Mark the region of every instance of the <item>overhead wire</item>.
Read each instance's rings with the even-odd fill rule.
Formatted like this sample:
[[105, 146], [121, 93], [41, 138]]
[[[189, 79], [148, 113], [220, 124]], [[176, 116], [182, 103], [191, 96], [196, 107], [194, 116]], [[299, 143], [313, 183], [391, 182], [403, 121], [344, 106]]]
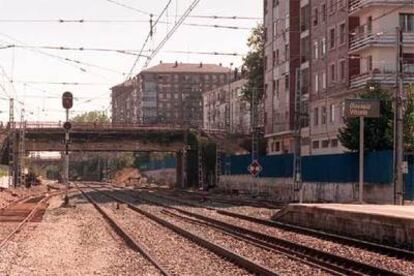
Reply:
[[161, 18], [167, 10], [172, 0], [169, 0], [164, 8], [154, 23], [150, 25], [150, 30], [139, 52], [139, 54], [135, 60], [127, 76], [127, 79], [130, 78], [145, 48], [150, 38], [152, 37], [153, 33], [153, 28], [155, 28], [160, 20]]

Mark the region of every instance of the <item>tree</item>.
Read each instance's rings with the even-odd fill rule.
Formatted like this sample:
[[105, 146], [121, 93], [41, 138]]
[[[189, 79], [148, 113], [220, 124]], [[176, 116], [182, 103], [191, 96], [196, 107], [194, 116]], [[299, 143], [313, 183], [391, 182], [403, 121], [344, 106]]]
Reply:
[[405, 108], [404, 119], [404, 139], [405, 151], [413, 152], [414, 150], [414, 85], [411, 85], [407, 91], [407, 100]]
[[[364, 145], [366, 151], [373, 151], [391, 149], [393, 146], [393, 111], [391, 94], [387, 91], [382, 89], [377, 85], [370, 85], [374, 88], [367, 87], [367, 91], [361, 94], [360, 97], [364, 99], [377, 99], [381, 101], [380, 108], [380, 118], [365, 118]], [[342, 145], [352, 151], [359, 151], [359, 127], [360, 125], [359, 118], [344, 118], [345, 127], [339, 130], [338, 138]]]
[[83, 123], [91, 122], [104, 123], [108, 123], [110, 122], [110, 118], [103, 112], [99, 111], [90, 111], [76, 116], [72, 118], [73, 123], [74, 122]]
[[248, 102], [252, 103], [252, 95], [256, 96], [257, 103], [262, 99], [264, 92], [263, 86], [264, 82], [264, 53], [265, 33], [265, 29], [262, 23], [252, 30], [252, 32], [247, 43], [250, 49], [247, 55], [243, 59], [243, 68], [244, 73], [247, 78], [247, 82], [242, 91], [244, 97]]

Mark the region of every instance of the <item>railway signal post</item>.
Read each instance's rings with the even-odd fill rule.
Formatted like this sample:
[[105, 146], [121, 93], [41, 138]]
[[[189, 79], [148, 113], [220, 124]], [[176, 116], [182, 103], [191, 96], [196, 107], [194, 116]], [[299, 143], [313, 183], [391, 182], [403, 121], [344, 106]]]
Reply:
[[69, 131], [71, 128], [71, 124], [69, 121], [69, 109], [71, 109], [73, 105], [73, 96], [71, 92], [64, 92], [62, 96], [62, 105], [66, 112], [66, 120], [64, 124], [63, 125], [65, 132], [65, 137], [64, 141], [65, 145], [64, 159], [63, 168], [63, 180], [64, 184], [66, 187], [66, 191], [64, 199], [65, 206], [69, 203], [68, 193], [67, 192], [69, 188], [69, 135]]

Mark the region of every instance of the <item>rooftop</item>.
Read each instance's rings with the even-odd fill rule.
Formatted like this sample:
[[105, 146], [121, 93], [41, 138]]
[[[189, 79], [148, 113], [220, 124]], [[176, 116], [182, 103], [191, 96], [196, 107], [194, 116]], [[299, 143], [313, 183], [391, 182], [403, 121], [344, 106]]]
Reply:
[[142, 71], [144, 73], [201, 73], [228, 73], [231, 69], [227, 67], [222, 67], [224, 66], [214, 64], [192, 63], [161, 63], [149, 68]]

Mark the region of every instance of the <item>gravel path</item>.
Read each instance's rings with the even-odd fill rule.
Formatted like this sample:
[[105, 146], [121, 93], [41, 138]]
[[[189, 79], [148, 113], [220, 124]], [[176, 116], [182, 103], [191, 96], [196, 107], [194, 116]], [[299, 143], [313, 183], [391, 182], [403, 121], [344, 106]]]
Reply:
[[[314, 237], [268, 226], [263, 225], [219, 214], [213, 211], [201, 208], [190, 207], [181, 205], [180, 208], [193, 212], [208, 216], [219, 220], [255, 231], [302, 244], [311, 247], [328, 252], [336, 254], [374, 265], [403, 273], [409, 275], [414, 275], [414, 263], [410, 261], [405, 261], [397, 258], [381, 255], [381, 254], [365, 250], [324, 240]], [[174, 202], [163, 200], [164, 203], [174, 204]], [[151, 198], [149, 199], [160, 200], [156, 198]]]
[[114, 203], [108, 202], [106, 196], [93, 194], [93, 197], [102, 207], [116, 219], [124, 229], [138, 241], [146, 246], [146, 247], [156, 259], [174, 275], [250, 275], [247, 271], [241, 269], [229, 262], [225, 261], [216, 255], [156, 223], [122, 205], [118, 208], [114, 208]]
[[28, 275], [159, 275], [158, 271], [146, 260], [137, 253], [127, 248], [109, 228], [100, 215], [85, 199], [78, 195], [70, 201], [75, 204], [76, 208], [60, 208], [61, 200], [57, 197], [53, 198], [42, 222], [36, 227], [32, 224], [25, 227], [23, 231], [0, 252], [0, 276]]

